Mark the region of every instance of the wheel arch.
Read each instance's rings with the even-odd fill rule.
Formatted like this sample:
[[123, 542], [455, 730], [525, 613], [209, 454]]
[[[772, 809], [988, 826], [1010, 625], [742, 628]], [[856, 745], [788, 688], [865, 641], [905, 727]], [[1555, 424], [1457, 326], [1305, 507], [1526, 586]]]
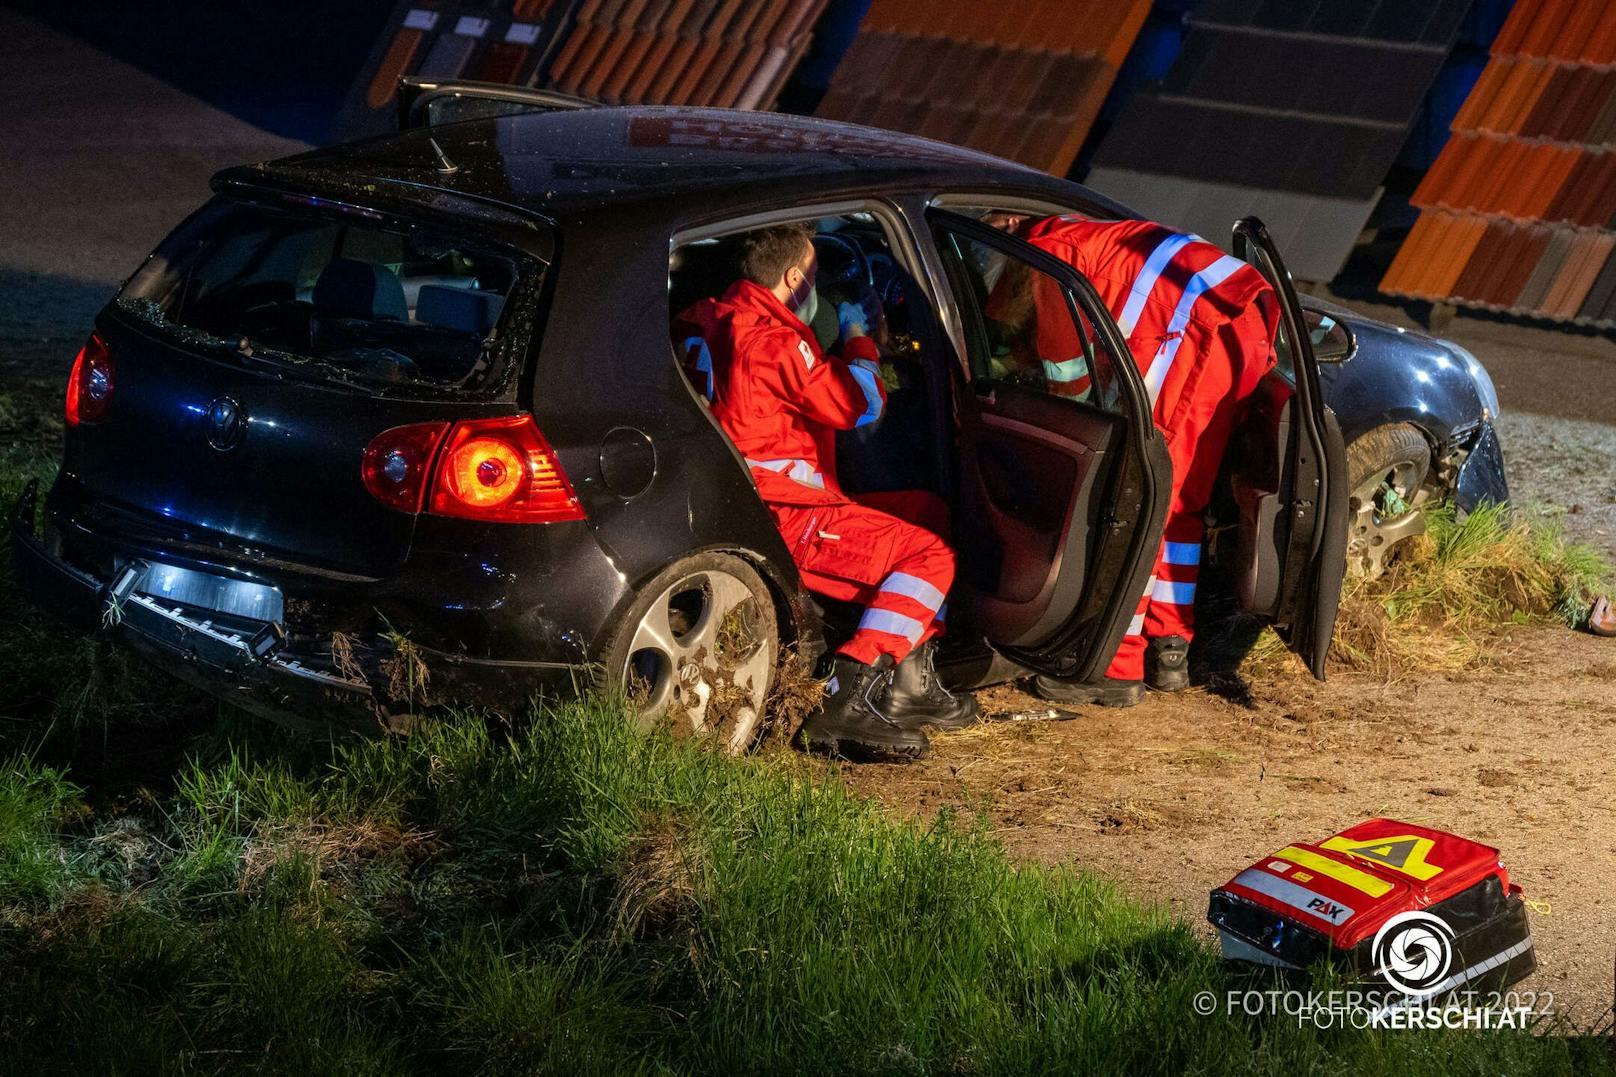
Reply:
[[683, 550], [675, 557], [651, 567], [626, 587], [608, 616], [606, 629], [594, 646], [597, 658], [625, 614], [638, 599], [648, 584], [672, 564], [705, 554], [718, 553], [737, 557], [758, 571], [773, 601], [781, 645], [803, 645], [805, 641], [815, 641], [818, 637], [817, 619], [802, 588], [795, 566], [783, 567], [766, 554], [749, 547], [733, 543], [711, 543]]

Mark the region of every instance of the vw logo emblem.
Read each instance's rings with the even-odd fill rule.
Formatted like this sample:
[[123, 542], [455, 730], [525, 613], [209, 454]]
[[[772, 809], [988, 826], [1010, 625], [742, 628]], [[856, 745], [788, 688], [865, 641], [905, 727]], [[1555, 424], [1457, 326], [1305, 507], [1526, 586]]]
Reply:
[[207, 410], [208, 430], [208, 442], [215, 450], [223, 452], [235, 448], [241, 441], [247, 428], [247, 418], [241, 406], [230, 398], [220, 397], [210, 403]]

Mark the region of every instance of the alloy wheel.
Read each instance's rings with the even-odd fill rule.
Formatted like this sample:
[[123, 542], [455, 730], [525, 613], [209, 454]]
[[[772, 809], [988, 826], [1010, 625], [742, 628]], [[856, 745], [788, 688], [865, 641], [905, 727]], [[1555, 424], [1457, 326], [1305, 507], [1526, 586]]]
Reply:
[[747, 582], [721, 569], [700, 569], [674, 580], [650, 604], [633, 631], [622, 676], [643, 723], [667, 719], [694, 732], [720, 737], [729, 752], [745, 751], [757, 736], [772, 675], [778, 659], [778, 647], [768, 595], [759, 595]]

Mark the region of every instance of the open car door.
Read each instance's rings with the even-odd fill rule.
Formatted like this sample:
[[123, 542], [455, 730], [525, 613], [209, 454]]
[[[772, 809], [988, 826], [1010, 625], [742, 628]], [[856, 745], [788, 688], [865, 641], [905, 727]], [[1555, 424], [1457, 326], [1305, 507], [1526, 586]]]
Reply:
[[564, 93], [474, 81], [425, 79], [407, 76], [400, 79], [398, 97], [398, 128], [402, 131], [462, 121], [533, 112], [582, 109], [598, 106], [597, 102]]
[[966, 615], [997, 650], [1023, 666], [1060, 676], [1093, 677], [1109, 662], [1127, 631], [1157, 554], [1169, 502], [1172, 466], [1162, 437], [1153, 425], [1148, 395], [1122, 335], [1092, 287], [1069, 266], [1018, 239], [963, 216], [933, 210], [929, 221], [952, 295], [940, 297], [957, 315], [969, 376], [958, 407], [960, 462], [953, 540], [958, 553], [957, 594], [968, 601]]
[[1262, 273], [1280, 298], [1281, 314], [1275, 345], [1279, 362], [1265, 379], [1231, 445], [1230, 488], [1234, 503], [1237, 540], [1232, 558], [1219, 558], [1232, 572], [1241, 609], [1269, 622], [1318, 679], [1324, 678], [1324, 663], [1336, 619], [1344, 576], [1348, 518], [1346, 448], [1335, 416], [1324, 403], [1315, 355], [1294, 285], [1262, 222], [1253, 216], [1236, 222], [1233, 235], [1234, 253]]

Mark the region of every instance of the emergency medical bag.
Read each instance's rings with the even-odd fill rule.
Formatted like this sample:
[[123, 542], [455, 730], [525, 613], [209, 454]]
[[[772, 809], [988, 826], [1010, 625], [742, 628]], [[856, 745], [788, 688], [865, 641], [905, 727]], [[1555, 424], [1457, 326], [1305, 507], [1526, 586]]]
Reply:
[[1496, 992], [1528, 975], [1536, 966], [1521, 887], [1512, 884], [1496, 849], [1451, 834], [1394, 820], [1374, 818], [1314, 844], [1296, 843], [1260, 860], [1211, 893], [1208, 918], [1219, 934], [1225, 958], [1288, 969], [1306, 969], [1323, 959], [1346, 967], [1360, 982], [1418, 998], [1435, 998], [1453, 991]]

